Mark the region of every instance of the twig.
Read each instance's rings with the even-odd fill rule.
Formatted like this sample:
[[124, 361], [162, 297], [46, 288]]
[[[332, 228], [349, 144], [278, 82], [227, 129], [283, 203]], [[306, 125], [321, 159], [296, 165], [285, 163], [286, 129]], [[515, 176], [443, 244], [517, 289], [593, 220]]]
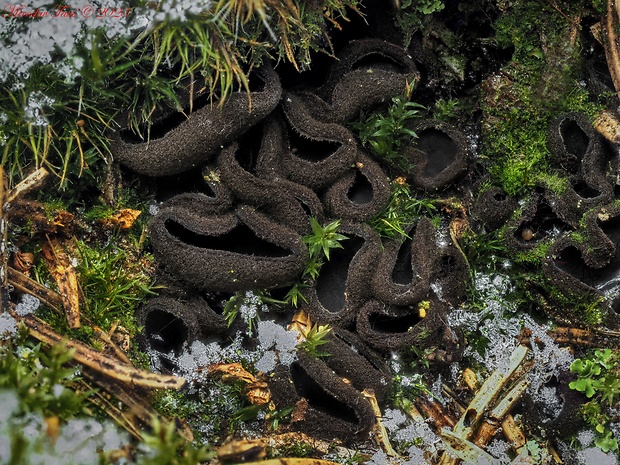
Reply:
[[618, 18], [619, 14], [614, 0], [608, 0], [607, 5], [606, 12], [604, 16], [604, 31], [606, 34], [604, 42], [605, 53], [610, 73], [615, 89], [620, 97], [620, 58], [618, 50], [619, 41], [616, 32], [616, 28], [618, 24]]
[[496, 370], [485, 382], [463, 414], [454, 429], [455, 434], [470, 438], [474, 428], [480, 421], [485, 411], [489, 405], [497, 396], [503, 387], [515, 371], [524, 360], [528, 350], [527, 347], [520, 345], [512, 353], [508, 364]]
[[373, 389], [366, 388], [362, 391], [362, 395], [369, 401], [375, 415], [375, 424], [373, 430], [375, 439], [377, 443], [389, 457], [397, 457], [398, 455], [391, 445], [386, 429], [381, 420], [382, 414]]
[[0, 165], [0, 313], [7, 309], [9, 304], [8, 277], [8, 250], [7, 243], [8, 225], [5, 217], [6, 195], [5, 173], [3, 167]]
[[9, 204], [17, 198], [23, 196], [29, 192], [41, 186], [49, 174], [44, 168], [40, 168], [34, 172], [21, 181], [21, 182], [7, 193], [4, 200], [5, 203]]
[[101, 374], [128, 384], [159, 389], [180, 389], [185, 383], [185, 379], [168, 375], [161, 375], [142, 370], [120, 363], [115, 359], [100, 353], [83, 343], [75, 340], [70, 340], [54, 331], [52, 327], [32, 314], [20, 316], [9, 305], [9, 313], [19, 322], [23, 322], [29, 330], [31, 336], [48, 345], [55, 345], [65, 340], [68, 349], [75, 349], [74, 360], [79, 363], [91, 368]]
[[8, 271], [8, 279], [10, 284], [17, 290], [21, 292], [30, 294], [38, 299], [45, 305], [61, 315], [62, 313], [63, 304], [61, 295], [53, 291], [40, 284], [29, 277], [9, 266]]

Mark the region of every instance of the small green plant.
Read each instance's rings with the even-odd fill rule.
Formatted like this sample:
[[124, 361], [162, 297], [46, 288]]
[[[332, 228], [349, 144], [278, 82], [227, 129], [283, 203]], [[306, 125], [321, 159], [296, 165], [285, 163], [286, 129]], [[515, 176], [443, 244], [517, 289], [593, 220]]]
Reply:
[[304, 338], [297, 346], [297, 350], [302, 350], [315, 358], [331, 356], [328, 352], [323, 352], [318, 349], [322, 346], [330, 341], [326, 338], [332, 329], [329, 325], [322, 325], [314, 324], [307, 333]]
[[70, 418], [80, 413], [88, 413], [86, 399], [91, 392], [80, 393], [75, 390], [75, 386], [79, 381], [76, 368], [67, 365], [73, 358], [73, 352], [67, 349], [64, 344], [57, 345], [46, 351], [38, 344], [33, 344], [25, 339], [25, 332], [18, 341], [6, 343], [0, 346], [0, 389], [14, 389], [20, 399], [19, 410], [22, 414], [34, 412], [47, 416], [55, 416], [63, 420]]
[[296, 307], [302, 301], [306, 301], [301, 289], [308, 287], [307, 279], [317, 279], [324, 260], [330, 260], [330, 250], [339, 248], [343, 248], [341, 241], [348, 239], [347, 237], [337, 232], [340, 225], [340, 220], [336, 220], [322, 227], [316, 218], [311, 217], [310, 221], [312, 233], [306, 235], [302, 238], [304, 243], [307, 245], [310, 258], [302, 274], [301, 279], [292, 286], [285, 297], [283, 303], [290, 303]]
[[229, 328], [239, 315], [246, 324], [250, 333], [251, 333], [260, 319], [259, 311], [264, 309], [265, 303], [285, 303], [269, 297], [267, 291], [257, 290], [258, 291], [239, 292], [235, 293], [226, 303], [223, 309], [223, 315]]
[[152, 421], [152, 432], [143, 435], [143, 440], [140, 446], [141, 453], [138, 457], [138, 463], [141, 465], [196, 465], [211, 459], [215, 456], [215, 451], [211, 450], [206, 446], [196, 446], [179, 436], [175, 423], [171, 421], [168, 423], [155, 418]]
[[408, 47], [413, 36], [418, 30], [423, 30], [428, 18], [433, 14], [444, 9], [445, 5], [442, 0], [394, 0], [394, 4], [398, 7], [395, 16], [395, 24], [404, 35], [404, 46]]
[[[143, 265], [150, 261], [148, 257], [132, 257], [133, 252], [118, 246], [115, 241], [111, 241], [103, 248], [94, 247], [78, 241], [78, 249], [80, 256], [77, 267], [83, 291], [86, 298], [84, 313], [91, 319], [93, 323], [107, 330], [112, 322], [117, 319], [126, 319], [126, 315], [139, 305], [147, 296], [155, 294], [152, 285], [152, 278], [145, 274]], [[140, 258], [146, 262], [140, 263]]]
[[605, 405], [611, 409], [620, 396], [620, 381], [618, 373], [619, 369], [618, 363], [619, 359], [618, 354], [609, 349], [595, 351], [592, 357], [583, 359], [579, 358], [575, 359], [569, 368], [571, 372], [577, 374], [578, 378], [568, 384], [571, 389], [584, 393], [587, 398], [592, 399], [584, 404], [581, 411], [583, 417], [596, 430], [595, 444], [605, 452], [618, 450], [618, 441], [608, 427], [609, 416], [605, 411]]
[[459, 100], [455, 99], [440, 99], [435, 102], [433, 113], [434, 118], [440, 120], [448, 120], [454, 117], [456, 113], [460, 108], [460, 104]]
[[392, 167], [405, 172], [409, 169], [410, 162], [400, 151], [403, 144], [417, 138], [417, 134], [407, 126], [409, 122], [420, 116], [420, 111], [427, 108], [417, 103], [409, 101], [409, 88], [405, 96], [394, 97], [386, 113], [376, 112], [366, 116], [362, 115], [359, 122], [353, 124], [353, 128], [358, 131], [359, 137], [363, 146], [368, 147], [383, 161]]
[[293, 411], [295, 407], [294, 406], [290, 406], [281, 409], [272, 411], [267, 414], [266, 418], [270, 423], [270, 428], [273, 430], [277, 430], [279, 426], [280, 422], [286, 419], [290, 416]]
[[[303, 237], [303, 241], [308, 247], [310, 258], [320, 260], [324, 257], [328, 261], [330, 258], [330, 250], [336, 248], [344, 248], [339, 242], [348, 238], [337, 232], [340, 225], [340, 220], [333, 221], [324, 227], [320, 225], [316, 218], [310, 218], [312, 233]], [[314, 278], [317, 276], [310, 276]]]
[[413, 196], [409, 187], [403, 178], [398, 178], [392, 182], [392, 190], [390, 202], [383, 211], [370, 220], [370, 224], [377, 232], [381, 237], [389, 239], [398, 235], [408, 237], [405, 230], [418, 217], [424, 215], [432, 215], [437, 212], [437, 207], [434, 205], [433, 200], [425, 197], [419, 198]]

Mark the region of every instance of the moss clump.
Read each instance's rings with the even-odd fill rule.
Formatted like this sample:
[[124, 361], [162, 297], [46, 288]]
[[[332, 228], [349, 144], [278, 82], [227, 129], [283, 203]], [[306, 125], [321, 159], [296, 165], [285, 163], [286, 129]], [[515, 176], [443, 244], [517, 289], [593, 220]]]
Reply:
[[590, 5], [585, 2], [557, 2], [532, 1], [528, 2], [501, 2], [502, 13], [494, 24], [496, 39], [500, 45], [514, 48], [511, 62], [502, 69], [502, 73], [492, 76], [484, 83], [487, 98], [482, 102], [484, 139], [483, 153], [490, 161], [490, 170], [494, 183], [512, 195], [523, 195], [537, 185], [543, 185], [558, 193], [562, 193], [568, 184], [561, 175], [554, 174], [547, 145], [548, 124], [562, 112], [571, 111], [580, 111], [592, 118], [602, 107], [599, 103], [592, 101], [587, 92], [579, 83], [583, 73], [583, 63], [580, 51], [578, 28], [578, 18], [591, 14]]
[[539, 266], [544, 258], [545, 259], [548, 255], [549, 250], [552, 244], [551, 241], [543, 241], [530, 250], [524, 251], [519, 252], [515, 254], [513, 258], [515, 262], [526, 265], [532, 265]]

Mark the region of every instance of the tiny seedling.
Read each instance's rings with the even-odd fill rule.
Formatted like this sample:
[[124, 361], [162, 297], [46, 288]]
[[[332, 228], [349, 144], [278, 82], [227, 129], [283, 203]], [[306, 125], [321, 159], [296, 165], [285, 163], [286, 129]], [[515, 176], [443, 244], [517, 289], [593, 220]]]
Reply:
[[417, 134], [407, 126], [409, 122], [420, 116], [420, 111], [427, 108], [417, 103], [409, 101], [410, 88], [406, 95], [394, 97], [390, 106], [386, 112], [375, 112], [367, 116], [362, 116], [359, 122], [353, 124], [353, 128], [358, 131], [359, 137], [363, 146], [368, 147], [382, 160], [390, 166], [399, 170], [408, 171], [409, 167], [409, 160], [401, 152], [401, 146], [411, 140], [417, 139]]
[[343, 248], [339, 241], [347, 239], [347, 237], [336, 232], [340, 225], [340, 220], [333, 221], [324, 227], [320, 225], [316, 218], [312, 217], [310, 221], [312, 233], [303, 237], [303, 241], [307, 245], [311, 259], [319, 259], [324, 256], [328, 261], [330, 258], [330, 250], [334, 248]]
[[332, 329], [329, 325], [322, 325], [314, 324], [307, 333], [304, 339], [297, 345], [297, 349], [305, 351], [308, 354], [316, 358], [323, 357], [327, 357], [331, 355], [327, 352], [320, 351], [319, 347], [330, 341], [326, 338]]
[[310, 221], [312, 233], [306, 235], [302, 238], [304, 243], [307, 245], [310, 258], [301, 276], [301, 279], [293, 285], [286, 295], [283, 303], [289, 303], [297, 307], [301, 301], [307, 302], [301, 290], [309, 285], [307, 279], [316, 280], [324, 261], [330, 259], [330, 250], [338, 248], [343, 249], [341, 241], [349, 238], [337, 232], [340, 225], [340, 220], [336, 220], [322, 227], [316, 218], [311, 217]]
[[406, 231], [407, 227], [418, 217], [424, 215], [432, 215], [437, 212], [437, 208], [434, 204], [432, 199], [426, 198], [418, 198], [412, 195], [410, 188], [404, 178], [397, 178], [392, 183], [392, 191], [390, 201], [383, 211], [370, 220], [370, 224], [382, 238], [392, 238], [398, 235], [408, 237]]
[[609, 419], [606, 407], [612, 408], [620, 395], [620, 380], [618, 376], [618, 355], [610, 349], [596, 350], [591, 358], [575, 359], [569, 368], [571, 372], [577, 374], [578, 378], [568, 384], [571, 389], [584, 393], [590, 401], [582, 405], [581, 413], [584, 418], [596, 430], [595, 444], [605, 452], [618, 450], [618, 441], [608, 427]]

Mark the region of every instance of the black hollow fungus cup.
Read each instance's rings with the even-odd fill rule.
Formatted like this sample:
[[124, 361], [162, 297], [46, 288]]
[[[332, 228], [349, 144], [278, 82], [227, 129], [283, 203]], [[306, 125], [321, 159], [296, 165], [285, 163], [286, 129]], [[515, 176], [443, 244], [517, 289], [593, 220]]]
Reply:
[[177, 205], [169, 208], [162, 208], [151, 222], [150, 231], [154, 255], [167, 271], [200, 290], [230, 292], [260, 288], [271, 288], [293, 281], [303, 270], [308, 259], [307, 248], [298, 233], [248, 206], [239, 206], [232, 212], [213, 214], [196, 214], [188, 208]]
[[407, 236], [399, 236], [385, 243], [383, 252], [379, 258], [372, 282], [373, 293], [376, 298], [392, 305], [411, 305], [423, 299], [430, 289], [430, 279], [435, 260], [433, 255], [430, 251], [436, 250], [435, 241], [435, 230], [430, 219], [423, 218], [406, 229]]
[[288, 367], [281, 365], [275, 369], [268, 382], [274, 403], [279, 407], [296, 406], [296, 413], [291, 426], [294, 429], [305, 433], [312, 437], [329, 440], [337, 438], [347, 444], [366, 441], [375, 423], [375, 415], [370, 403], [350, 382], [337, 374], [321, 359], [300, 352], [297, 359]]
[[160, 363], [166, 370], [175, 368], [173, 356], [177, 356], [194, 341], [202, 337], [204, 333], [215, 334], [224, 332], [227, 327], [224, 318], [212, 310], [204, 300], [199, 298], [194, 298], [187, 301], [166, 296], [158, 296], [137, 309], [135, 314], [138, 325], [144, 327], [144, 333], [141, 341], [144, 348], [152, 357], [159, 357], [156, 363]]
[[379, 105], [390, 103], [393, 97], [404, 95], [408, 87], [412, 89], [419, 80], [419, 73], [413, 60], [402, 47], [379, 39], [365, 39], [350, 42], [338, 55], [338, 60], [332, 66], [326, 82], [313, 92], [300, 92], [299, 96], [304, 100], [315, 117], [321, 121], [343, 123], [351, 121], [359, 116], [360, 111], [369, 110]]
[[310, 229], [309, 217], [323, 218], [323, 207], [318, 197], [311, 189], [288, 180], [280, 173], [279, 165], [282, 149], [281, 123], [270, 118], [237, 141], [230, 144], [222, 150], [217, 159], [217, 168], [218, 178], [231, 190], [238, 201], [253, 206], [269, 215], [275, 220], [290, 227], [301, 234], [309, 233]]
[[454, 333], [448, 325], [447, 320], [449, 309], [448, 305], [431, 295], [428, 299], [409, 306], [392, 306], [378, 300], [372, 300], [362, 307], [357, 319], [356, 328], [357, 333], [362, 340], [371, 347], [380, 352], [388, 354], [403, 350], [410, 350], [413, 346], [421, 352], [429, 349], [440, 349], [441, 353], [434, 361], [449, 363], [460, 359], [463, 349], [460, 335]]
[[528, 390], [523, 400], [524, 411], [522, 416], [526, 425], [532, 430], [542, 432], [550, 436], [561, 438], [569, 437], [577, 433], [587, 425], [580, 412], [587, 399], [585, 395], [569, 387], [570, 382], [577, 378], [565, 368], [552, 377], [536, 391]]
[[479, 193], [470, 210], [471, 215], [482, 224], [487, 232], [496, 230], [506, 223], [513, 214], [518, 206], [518, 203], [516, 198], [507, 194], [501, 189], [497, 187], [491, 187]]
[[379, 402], [386, 399], [390, 392], [392, 375], [386, 362], [374, 350], [370, 348], [355, 334], [340, 328], [334, 328], [329, 334], [327, 343], [321, 346], [320, 350], [329, 355], [323, 358], [326, 364], [338, 375], [348, 380], [357, 390], [372, 389]]
[[375, 230], [368, 225], [343, 221], [338, 231], [349, 239], [341, 241], [342, 249], [338, 248], [330, 250], [330, 260], [325, 262], [321, 268], [318, 278], [309, 287], [302, 290], [307, 303], [306, 308], [312, 321], [322, 324], [328, 323], [335, 326], [346, 328], [353, 324], [358, 311], [371, 296], [372, 292], [370, 284], [381, 249], [380, 239]]
[[327, 214], [332, 217], [364, 222], [369, 220], [382, 211], [389, 204], [391, 192], [389, 180], [379, 165], [368, 156], [360, 155], [355, 164], [327, 189], [322, 198]]
[[[575, 235], [562, 237], [553, 244], [543, 262], [543, 273], [555, 287], [567, 296], [575, 296], [589, 298], [594, 302], [599, 298], [599, 325], [616, 330], [620, 327], [620, 207], [612, 205], [590, 211], [585, 217], [584, 228]], [[587, 315], [570, 314], [566, 318], [576, 323], [591, 325], [598, 322], [587, 321]]]
[[471, 155], [467, 140], [461, 132], [447, 123], [434, 120], [423, 120], [410, 125], [410, 129], [416, 133], [417, 138], [411, 139], [410, 145], [406, 148], [409, 161], [413, 167], [407, 178], [411, 185], [431, 191], [439, 190], [458, 180], [466, 174]]
[[605, 177], [606, 163], [601, 137], [594, 129], [585, 115], [573, 111], [562, 115], [550, 124], [548, 139], [548, 146], [552, 156], [554, 171], [568, 178], [568, 185], [560, 189], [547, 187], [546, 195], [554, 205], [559, 217], [572, 226], [577, 228], [582, 216], [589, 210], [610, 203], [613, 199], [613, 182]]
[[506, 226], [506, 232], [503, 237], [505, 245], [511, 253], [515, 254], [532, 250], [544, 242], [548, 243], [572, 228], [557, 215], [556, 206], [550, 202], [548, 198], [539, 191], [534, 193], [523, 207], [521, 214], [516, 218], [509, 221]]
[[285, 92], [282, 99], [282, 107], [285, 118], [285, 148], [283, 152], [281, 161], [283, 171], [291, 181], [304, 185], [316, 191], [329, 186], [350, 168], [358, 156], [358, 148], [352, 133], [343, 126], [335, 123], [326, 123], [314, 118], [310, 113], [304, 102], [292, 93]]
[[235, 92], [227, 97], [223, 103], [212, 102], [207, 94], [195, 99], [191, 108], [163, 116], [151, 126], [146, 136], [138, 136], [128, 128], [115, 133], [110, 146], [114, 159], [131, 170], [143, 175], [155, 177], [177, 174], [194, 168], [198, 168], [211, 159], [222, 147], [246, 131], [269, 114], [277, 105], [280, 100], [282, 90], [278, 76], [269, 64], [250, 72], [249, 78], [251, 90], [249, 95], [243, 91]]

